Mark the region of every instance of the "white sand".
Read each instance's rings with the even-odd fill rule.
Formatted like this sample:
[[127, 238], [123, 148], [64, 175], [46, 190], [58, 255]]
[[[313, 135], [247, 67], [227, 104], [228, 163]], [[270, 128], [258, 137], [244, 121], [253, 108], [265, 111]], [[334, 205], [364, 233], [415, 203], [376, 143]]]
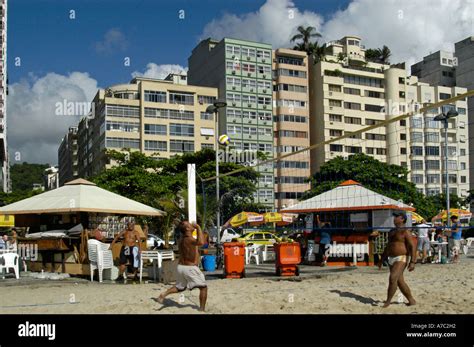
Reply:
[[[392, 304], [387, 310], [380, 307], [385, 298], [388, 278], [388, 269], [380, 271], [373, 267], [367, 268], [361, 267], [352, 271], [328, 272], [320, 278], [304, 278], [300, 281], [276, 278], [217, 279], [209, 281], [208, 313], [243, 313], [247, 314], [260, 313], [309, 313], [313, 314], [334, 313], [429, 313], [437, 314], [452, 313], [474, 313], [474, 258], [463, 257], [461, 264], [418, 264], [414, 272], [405, 272], [405, 277], [418, 304], [410, 307], [397, 302], [399, 291], [395, 296]], [[85, 313], [197, 313], [198, 297], [198, 290], [184, 292], [184, 302], [180, 303], [180, 294], [169, 296], [165, 301], [164, 307], [151, 299], [170, 286], [160, 284], [137, 284], [93, 283], [82, 280], [75, 282], [73, 278], [65, 281], [41, 281], [33, 280], [16, 282], [12, 279], [5, 282], [0, 281], [0, 312], [5, 313], [58, 313], [62, 314]], [[73, 295], [76, 303], [68, 303]]]

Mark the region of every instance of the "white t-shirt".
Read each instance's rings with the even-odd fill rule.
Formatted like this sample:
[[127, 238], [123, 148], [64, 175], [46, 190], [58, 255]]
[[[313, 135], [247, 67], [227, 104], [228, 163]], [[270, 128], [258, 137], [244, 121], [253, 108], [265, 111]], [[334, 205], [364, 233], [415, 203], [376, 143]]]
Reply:
[[429, 237], [428, 236], [429, 229], [433, 228], [430, 225], [422, 223], [422, 224], [417, 225], [418, 233], [418, 237], [423, 238]]

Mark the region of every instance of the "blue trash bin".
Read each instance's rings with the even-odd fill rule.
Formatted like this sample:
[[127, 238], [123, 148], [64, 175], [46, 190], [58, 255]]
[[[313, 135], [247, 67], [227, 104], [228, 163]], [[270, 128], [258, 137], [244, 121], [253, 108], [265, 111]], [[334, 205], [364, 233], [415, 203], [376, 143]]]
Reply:
[[216, 269], [216, 256], [214, 255], [204, 255], [202, 261], [202, 263], [204, 271], [208, 272], [209, 271], [215, 271]]

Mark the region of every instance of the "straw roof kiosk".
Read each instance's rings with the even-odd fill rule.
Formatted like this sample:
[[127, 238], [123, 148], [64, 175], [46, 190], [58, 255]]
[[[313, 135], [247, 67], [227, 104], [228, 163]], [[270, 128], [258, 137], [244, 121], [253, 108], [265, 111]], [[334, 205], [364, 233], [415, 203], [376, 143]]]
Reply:
[[[98, 187], [93, 183], [83, 179], [76, 179], [59, 188], [16, 202], [0, 208], [0, 215], [15, 215], [15, 227], [28, 227], [29, 231], [25, 237], [19, 239], [19, 247], [23, 246], [30, 255], [32, 261], [30, 267], [34, 271], [46, 266], [46, 262], [52, 262], [52, 271], [60, 271], [59, 265], [55, 266], [55, 261], [62, 262], [62, 271], [72, 274], [89, 274], [89, 267], [87, 261], [87, 241], [90, 236], [100, 239], [104, 242], [110, 241], [118, 233], [125, 229], [127, 223], [135, 220], [135, 216], [163, 216], [165, 212]], [[146, 247], [146, 237], [141, 227], [136, 224], [136, 229], [142, 236], [142, 242], [141, 247]], [[113, 248], [114, 257], [118, 256], [120, 246], [118, 242], [117, 247]], [[37, 259], [34, 253], [36, 249], [39, 253]]]
[[[369, 265], [373, 265], [374, 244], [369, 241], [369, 236], [375, 231], [387, 231], [394, 226], [392, 213], [401, 210], [407, 212], [407, 226], [411, 226], [411, 212], [414, 208], [366, 188], [356, 181], [348, 180], [331, 190], [323, 193], [284, 209], [280, 212], [306, 214], [306, 229], [310, 231], [317, 229], [316, 220], [316, 215], [320, 216], [321, 222], [331, 222], [332, 243], [336, 242], [339, 249], [331, 248], [331, 254], [328, 263], [332, 265]], [[361, 262], [354, 257], [355, 252], [354, 244], [366, 245], [368, 251]], [[347, 255], [352, 244], [352, 256], [338, 256], [342, 254]], [[359, 246], [360, 253], [364, 253], [364, 246]], [[319, 243], [319, 236], [314, 240]]]

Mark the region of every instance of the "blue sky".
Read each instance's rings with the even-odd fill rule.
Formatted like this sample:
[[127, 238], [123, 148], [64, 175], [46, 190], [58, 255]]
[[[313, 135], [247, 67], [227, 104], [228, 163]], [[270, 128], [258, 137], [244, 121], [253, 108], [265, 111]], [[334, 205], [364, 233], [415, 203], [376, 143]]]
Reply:
[[[67, 74], [73, 71], [87, 72], [96, 79], [101, 87], [128, 81], [132, 72], [138, 70], [143, 71], [147, 63], [187, 65], [187, 59], [207, 23], [225, 13], [240, 14], [257, 11], [265, 1], [247, 0], [175, 0], [171, 1], [139, 0], [13, 0], [9, 2], [8, 25], [8, 54], [9, 82], [14, 83], [32, 73], [38, 77], [50, 72]], [[347, 6], [348, 0], [298, 0], [293, 3], [301, 10], [317, 11], [320, 15], [329, 16], [337, 10]], [[96, 43], [104, 40], [104, 36], [110, 29], [117, 29], [122, 35], [124, 44], [97, 51]], [[132, 64], [128, 67], [123, 65], [124, 57], [130, 57]], [[21, 67], [14, 66], [14, 57], [21, 57]], [[179, 19], [178, 12], [182, 8], [185, 12], [185, 20]], [[75, 10], [75, 19], [70, 19], [70, 10]]]

